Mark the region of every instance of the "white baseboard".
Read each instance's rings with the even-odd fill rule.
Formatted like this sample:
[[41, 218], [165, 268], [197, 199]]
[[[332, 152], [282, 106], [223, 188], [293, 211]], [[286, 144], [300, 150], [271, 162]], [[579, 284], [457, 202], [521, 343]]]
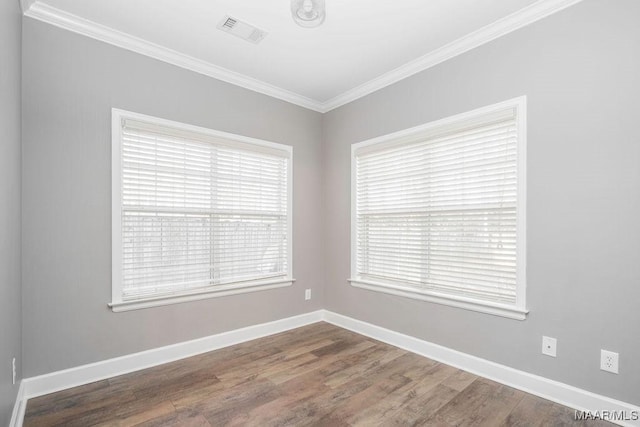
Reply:
[[[640, 414], [640, 407], [600, 395], [565, 384], [499, 364], [387, 329], [342, 315], [324, 310], [323, 320], [340, 327], [452, 366], [540, 397], [574, 409], [594, 413], [601, 413], [605, 410], [627, 414], [628, 418], [632, 418], [632, 414]], [[640, 426], [640, 420], [610, 420], [609, 421], [625, 426]]]
[[24, 398], [27, 399], [78, 386], [147, 368], [200, 354], [233, 345], [285, 331], [321, 321], [323, 316], [323, 310], [318, 311], [234, 330], [206, 337], [123, 356], [30, 378], [24, 379]]
[[22, 427], [26, 406], [26, 400], [24, 396], [24, 383], [25, 382], [21, 381], [19, 387], [11, 417], [9, 427]]
[[[218, 334], [203, 338], [176, 344], [25, 379], [21, 383], [11, 421], [10, 427], [21, 427], [27, 399], [143, 369], [274, 334], [321, 321], [325, 321], [340, 327], [461, 369], [572, 408], [593, 413], [600, 413], [604, 410], [628, 414], [640, 414], [640, 407], [603, 396], [565, 384], [502, 365], [342, 315], [325, 310], [313, 312]], [[640, 426], [640, 420], [610, 420], [622, 426]]]

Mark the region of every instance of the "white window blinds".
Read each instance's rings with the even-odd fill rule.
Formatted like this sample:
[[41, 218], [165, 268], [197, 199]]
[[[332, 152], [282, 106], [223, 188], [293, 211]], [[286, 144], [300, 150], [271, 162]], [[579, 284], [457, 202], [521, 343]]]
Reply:
[[354, 147], [355, 244], [353, 272], [354, 280], [435, 296], [513, 306], [524, 304], [518, 293], [519, 280], [523, 277], [518, 270], [521, 261], [518, 257], [519, 232], [519, 154], [519, 120], [517, 107], [503, 108], [429, 127], [402, 137]]
[[120, 122], [120, 169], [114, 172], [120, 174], [120, 234], [116, 240], [120, 245], [118, 276], [121, 300], [126, 301], [237, 287], [252, 283], [287, 278], [290, 271], [290, 214], [289, 209], [290, 187], [290, 149], [276, 144], [259, 145], [134, 119], [122, 118]]

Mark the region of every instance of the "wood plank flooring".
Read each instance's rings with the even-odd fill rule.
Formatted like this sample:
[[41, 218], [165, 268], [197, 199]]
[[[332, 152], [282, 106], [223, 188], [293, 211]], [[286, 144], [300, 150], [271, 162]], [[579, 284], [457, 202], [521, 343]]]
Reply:
[[574, 421], [572, 410], [514, 389], [325, 323], [316, 324], [175, 362], [28, 400], [24, 426], [186, 426], [190, 427], [241, 426], [409, 426], [417, 425], [450, 426], [602, 426], [611, 424], [599, 422]]

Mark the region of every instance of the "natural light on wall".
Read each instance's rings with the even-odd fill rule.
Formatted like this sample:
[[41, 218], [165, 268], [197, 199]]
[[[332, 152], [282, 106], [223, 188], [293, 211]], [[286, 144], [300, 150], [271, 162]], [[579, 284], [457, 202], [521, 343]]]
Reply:
[[390, 135], [352, 145], [352, 284], [359, 287], [523, 320], [526, 316], [525, 293], [525, 214], [526, 144], [525, 113], [526, 99], [522, 97]]
[[291, 284], [291, 147], [218, 132], [118, 110], [113, 110], [113, 283], [112, 308], [116, 311], [270, 288]]

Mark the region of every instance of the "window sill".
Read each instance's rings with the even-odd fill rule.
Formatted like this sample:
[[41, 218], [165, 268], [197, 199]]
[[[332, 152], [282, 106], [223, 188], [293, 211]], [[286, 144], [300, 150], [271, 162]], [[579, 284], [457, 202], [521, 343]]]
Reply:
[[422, 292], [412, 289], [383, 283], [379, 283], [357, 279], [348, 279], [351, 285], [355, 287], [389, 294], [419, 300], [450, 306], [483, 313], [504, 317], [517, 320], [525, 320], [528, 313], [528, 310], [512, 306], [489, 303], [484, 303], [461, 297], [456, 297]]
[[143, 309], [206, 299], [274, 289], [291, 286], [296, 279], [287, 278], [285, 279], [257, 281], [242, 285], [236, 285], [231, 288], [199, 290], [194, 292], [172, 295], [127, 301], [113, 302], [108, 305], [113, 312], [120, 312]]

